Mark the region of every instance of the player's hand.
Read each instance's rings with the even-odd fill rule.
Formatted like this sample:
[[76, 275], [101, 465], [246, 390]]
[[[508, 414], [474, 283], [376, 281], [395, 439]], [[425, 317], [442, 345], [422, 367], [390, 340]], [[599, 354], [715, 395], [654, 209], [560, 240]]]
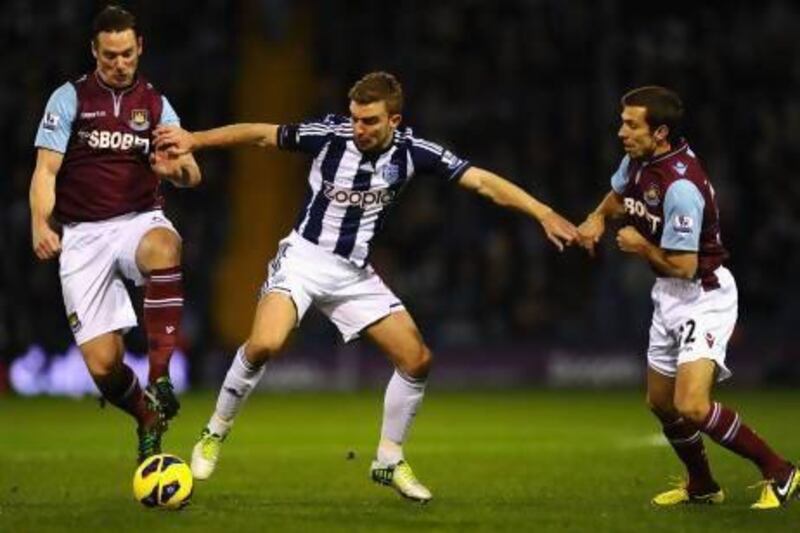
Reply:
[[167, 150], [159, 149], [158, 148], [152, 152], [149, 157], [151, 169], [161, 178], [171, 178], [180, 173], [179, 156], [170, 154]]
[[34, 220], [32, 223], [32, 242], [33, 250], [37, 258], [41, 260], [47, 260], [55, 257], [61, 252], [61, 243], [60, 236], [55, 232], [47, 221], [38, 221]]
[[154, 139], [156, 151], [165, 150], [170, 156], [176, 156], [190, 153], [195, 148], [194, 138], [191, 132], [189, 132], [177, 126], [171, 125], [160, 125], [154, 131]]
[[549, 240], [562, 252], [565, 245], [570, 245], [577, 239], [578, 235], [577, 228], [570, 222], [565, 219], [553, 210], [548, 210], [539, 220]]
[[617, 243], [621, 251], [631, 253], [639, 253], [647, 246], [647, 240], [632, 226], [625, 226], [618, 231], [617, 238]]
[[587, 250], [590, 255], [594, 258], [595, 252], [595, 247], [604, 233], [605, 229], [605, 217], [596, 213], [591, 213], [586, 219], [577, 229], [578, 233], [578, 241], [581, 247]]

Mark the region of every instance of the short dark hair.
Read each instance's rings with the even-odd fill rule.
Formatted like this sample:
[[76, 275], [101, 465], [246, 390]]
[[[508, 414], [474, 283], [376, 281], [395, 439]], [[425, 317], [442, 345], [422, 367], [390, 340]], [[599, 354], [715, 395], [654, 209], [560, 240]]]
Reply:
[[368, 104], [379, 101], [385, 101], [387, 110], [390, 114], [397, 114], [402, 112], [403, 104], [403, 91], [400, 83], [395, 76], [387, 72], [381, 71], [368, 73], [354, 84], [348, 93], [348, 97], [352, 100], [360, 104]]
[[92, 39], [95, 40], [100, 32], [120, 32], [131, 29], [137, 37], [139, 34], [135, 16], [123, 8], [117, 5], [108, 5], [94, 17], [92, 28]]
[[669, 128], [668, 140], [672, 143], [680, 139], [682, 132], [682, 125], [684, 113], [684, 105], [677, 93], [670, 89], [659, 86], [645, 86], [630, 91], [621, 98], [621, 106], [634, 106], [646, 108], [645, 120], [653, 131], [663, 124]]

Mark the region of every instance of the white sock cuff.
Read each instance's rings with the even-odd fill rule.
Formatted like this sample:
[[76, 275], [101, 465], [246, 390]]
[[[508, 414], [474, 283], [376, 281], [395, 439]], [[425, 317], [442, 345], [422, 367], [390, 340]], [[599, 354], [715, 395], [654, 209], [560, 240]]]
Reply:
[[241, 345], [238, 349], [234, 357], [234, 364], [239, 365], [246, 374], [252, 375], [258, 372], [264, 365], [257, 366], [252, 363], [246, 358], [245, 353], [245, 346]]
[[383, 436], [379, 444], [376, 455], [378, 462], [384, 465], [395, 465], [404, 459], [404, 455], [402, 445], [394, 442], [384, 437]]
[[427, 377], [417, 378], [410, 376], [399, 369], [395, 368], [394, 374], [405, 382], [409, 385], [415, 388], [424, 389], [427, 383]]
[[206, 427], [210, 432], [223, 437], [227, 435], [231, 428], [233, 424], [233, 420], [227, 421], [219, 417], [215, 412], [210, 419]]

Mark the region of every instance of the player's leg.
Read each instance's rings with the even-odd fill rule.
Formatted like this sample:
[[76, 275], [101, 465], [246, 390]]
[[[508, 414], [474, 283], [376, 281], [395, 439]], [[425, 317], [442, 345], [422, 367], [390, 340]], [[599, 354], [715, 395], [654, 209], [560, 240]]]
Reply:
[[404, 458], [403, 447], [415, 416], [422, 402], [432, 357], [416, 325], [408, 312], [402, 310], [388, 315], [366, 328], [364, 332], [387, 356], [396, 368], [385, 392], [383, 418], [380, 441], [377, 452], [377, 459], [370, 470], [374, 481], [393, 486], [405, 497], [424, 502], [431, 499], [431, 492], [417, 480]]
[[123, 362], [124, 347], [121, 334], [117, 332], [109, 332], [82, 343], [79, 347], [89, 372], [105, 400], [131, 415], [137, 422], [137, 430], [139, 437], [139, 463], [149, 456], [160, 452], [161, 427], [158, 413], [148, 408], [142, 389], [136, 376], [130, 367]]
[[262, 376], [268, 361], [279, 356], [290, 334], [297, 323], [297, 312], [291, 298], [284, 293], [272, 292], [265, 295], [258, 304], [249, 338], [238, 350], [222, 385], [215, 412], [209, 424], [209, 429], [221, 436], [227, 433], [242, 405]]
[[720, 286], [713, 290], [700, 292], [685, 308], [678, 332], [681, 338], [681, 348], [676, 379], [675, 404], [681, 415], [722, 446], [754, 463], [760, 470], [766, 482], [761, 497], [754, 508], [776, 508], [788, 500], [797, 490], [800, 480], [797, 469], [768, 446], [765, 441], [743, 422], [737, 412], [711, 399], [711, 391], [715, 381], [731, 376], [725, 362], [727, 343], [733, 331], [737, 317], [738, 297], [734, 278], [727, 269], [721, 267], [715, 272]]
[[760, 508], [778, 507], [792, 496], [800, 484], [800, 477], [797, 470], [792, 464], [772, 450], [768, 444], [744, 423], [737, 412], [719, 403], [711, 401], [711, 390], [715, 379], [716, 365], [712, 359], [702, 358], [679, 365], [676, 379], [675, 398], [675, 406], [680, 414], [720, 445], [742, 457], [748, 459], [758, 467], [764, 479], [771, 482], [765, 485], [761, 498], [753, 507]]
[[143, 319], [148, 342], [149, 373], [146, 393], [149, 399], [159, 410], [167, 421], [177, 414], [179, 407], [169, 376], [169, 363], [178, 340], [183, 308], [183, 287], [181, 265], [181, 239], [171, 227], [157, 226], [146, 231], [136, 245], [135, 258], [136, 266], [143, 276], [145, 285]]
[[122, 333], [137, 324], [136, 315], [124, 284], [117, 272], [118, 231], [121, 224], [105, 223], [86, 223], [65, 227], [62, 242], [62, 252], [59, 258], [62, 292], [69, 323], [91, 376], [106, 400], [127, 412], [137, 420], [138, 426], [140, 458], [156, 453], [160, 445], [160, 437], [163, 430], [158, 414], [146, 408], [142, 390], [134, 373], [123, 361]]
[[647, 402], [650, 409], [661, 423], [663, 433], [678, 457], [686, 467], [688, 476], [687, 481], [670, 490], [657, 494], [651, 501], [654, 505], [665, 506], [687, 503], [721, 503], [724, 499], [724, 494], [712, 477], [702, 438], [696, 427], [683, 417], [674, 406], [675, 386], [680, 345], [667, 327], [669, 317], [664, 314], [663, 309], [675, 309], [675, 299], [671, 291], [665, 289], [665, 283], [656, 282], [652, 293], [654, 308], [649, 335], [647, 385]]
[[424, 502], [431, 498], [430, 492], [415, 477], [403, 455], [403, 448], [413, 419], [423, 399], [428, 372], [431, 364], [431, 352], [426, 346], [415, 323], [400, 301], [371, 268], [361, 269], [334, 264], [331, 269], [339, 282], [333, 290], [329, 290], [325, 301], [320, 302], [319, 308], [337, 327], [346, 342], [365, 334], [385, 353], [396, 367], [385, 393], [383, 422], [376, 460], [371, 464], [370, 475], [374, 481], [394, 488], [405, 497]]
[[194, 448], [192, 458], [192, 469], [194, 477], [198, 479], [207, 479], [213, 471], [219, 458], [221, 444], [229, 432], [239, 411], [248, 397], [263, 375], [268, 361], [280, 355], [288, 337], [298, 321], [298, 314], [293, 301], [288, 295], [278, 292], [269, 292], [259, 301], [249, 339], [237, 350], [220, 390], [215, 409], [198, 442]]
[[406, 439], [413, 419], [423, 399], [426, 382], [431, 363], [431, 352], [424, 343], [420, 333], [409, 313], [405, 311], [399, 311], [385, 317], [366, 329], [365, 333], [387, 356], [395, 367], [395, 371], [387, 387], [384, 402], [384, 415], [381, 433], [381, 443], [378, 449], [378, 460], [385, 463], [394, 464], [403, 459], [402, 446]]
[[674, 406], [675, 386], [675, 378], [660, 373], [652, 368], [648, 368], [647, 379], [647, 405], [661, 423], [664, 435], [687, 470], [688, 478], [687, 482], [676, 488], [656, 495], [651, 502], [656, 505], [666, 506], [682, 503], [721, 503], [724, 499], [724, 495], [719, 486], [713, 479], [701, 435], [696, 426], [684, 419]]

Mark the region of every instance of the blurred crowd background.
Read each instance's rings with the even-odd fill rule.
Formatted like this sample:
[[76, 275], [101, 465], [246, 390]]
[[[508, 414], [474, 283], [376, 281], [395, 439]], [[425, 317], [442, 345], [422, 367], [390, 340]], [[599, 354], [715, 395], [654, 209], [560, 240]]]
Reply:
[[[443, 144], [458, 154], [515, 181], [578, 224], [603, 196], [623, 152], [616, 137], [620, 95], [644, 83], [668, 85], [681, 93], [688, 110], [687, 137], [705, 164], [717, 191], [725, 241], [740, 290], [740, 320], [730, 347], [733, 366], [747, 381], [796, 382], [800, 377], [796, 300], [800, 293], [800, 150], [800, 6], [788, 0], [647, 4], [618, 0], [436, 1], [211, 0], [201, 3], [177, 0], [165, 3], [119, 2], [137, 15], [146, 44], [141, 70], [170, 99], [187, 129], [202, 129], [237, 121], [296, 121], [330, 112], [346, 113], [348, 87], [368, 70], [389, 70], [402, 80], [407, 95], [404, 120], [420, 136]], [[625, 374], [626, 362], [642, 367], [650, 315], [650, 269], [616, 251], [609, 237], [594, 260], [575, 248], [560, 254], [548, 243], [535, 222], [504, 211], [430, 176], [418, 176], [396, 207], [374, 251], [374, 265], [409, 308], [442, 363], [436, 378], [470, 367], [479, 377], [484, 368], [502, 366], [506, 373], [533, 380], [552, 369], [540, 361], [585, 361], [596, 368], [603, 353]], [[4, 0], [0, 4], [0, 30], [7, 44], [0, 62], [0, 170], [0, 373], [33, 344], [52, 354], [64, 353], [72, 341], [64, 316], [56, 263], [38, 263], [31, 252], [28, 189], [36, 155], [32, 142], [48, 96], [58, 85], [94, 68], [89, 46], [91, 18], [104, 3], [69, 1], [50, 3]], [[232, 351], [248, 332], [257, 291], [277, 241], [294, 222], [292, 211], [300, 202], [308, 162], [300, 156], [244, 149], [201, 154], [204, 184], [197, 190], [168, 191], [168, 212], [185, 239], [186, 310], [183, 349], [189, 356], [194, 384], [209, 384], [221, 379]], [[300, 360], [368, 365], [377, 358], [354, 356], [320, 315], [310, 314], [291, 348]], [[129, 336], [131, 349], [143, 351], [142, 335]]]

